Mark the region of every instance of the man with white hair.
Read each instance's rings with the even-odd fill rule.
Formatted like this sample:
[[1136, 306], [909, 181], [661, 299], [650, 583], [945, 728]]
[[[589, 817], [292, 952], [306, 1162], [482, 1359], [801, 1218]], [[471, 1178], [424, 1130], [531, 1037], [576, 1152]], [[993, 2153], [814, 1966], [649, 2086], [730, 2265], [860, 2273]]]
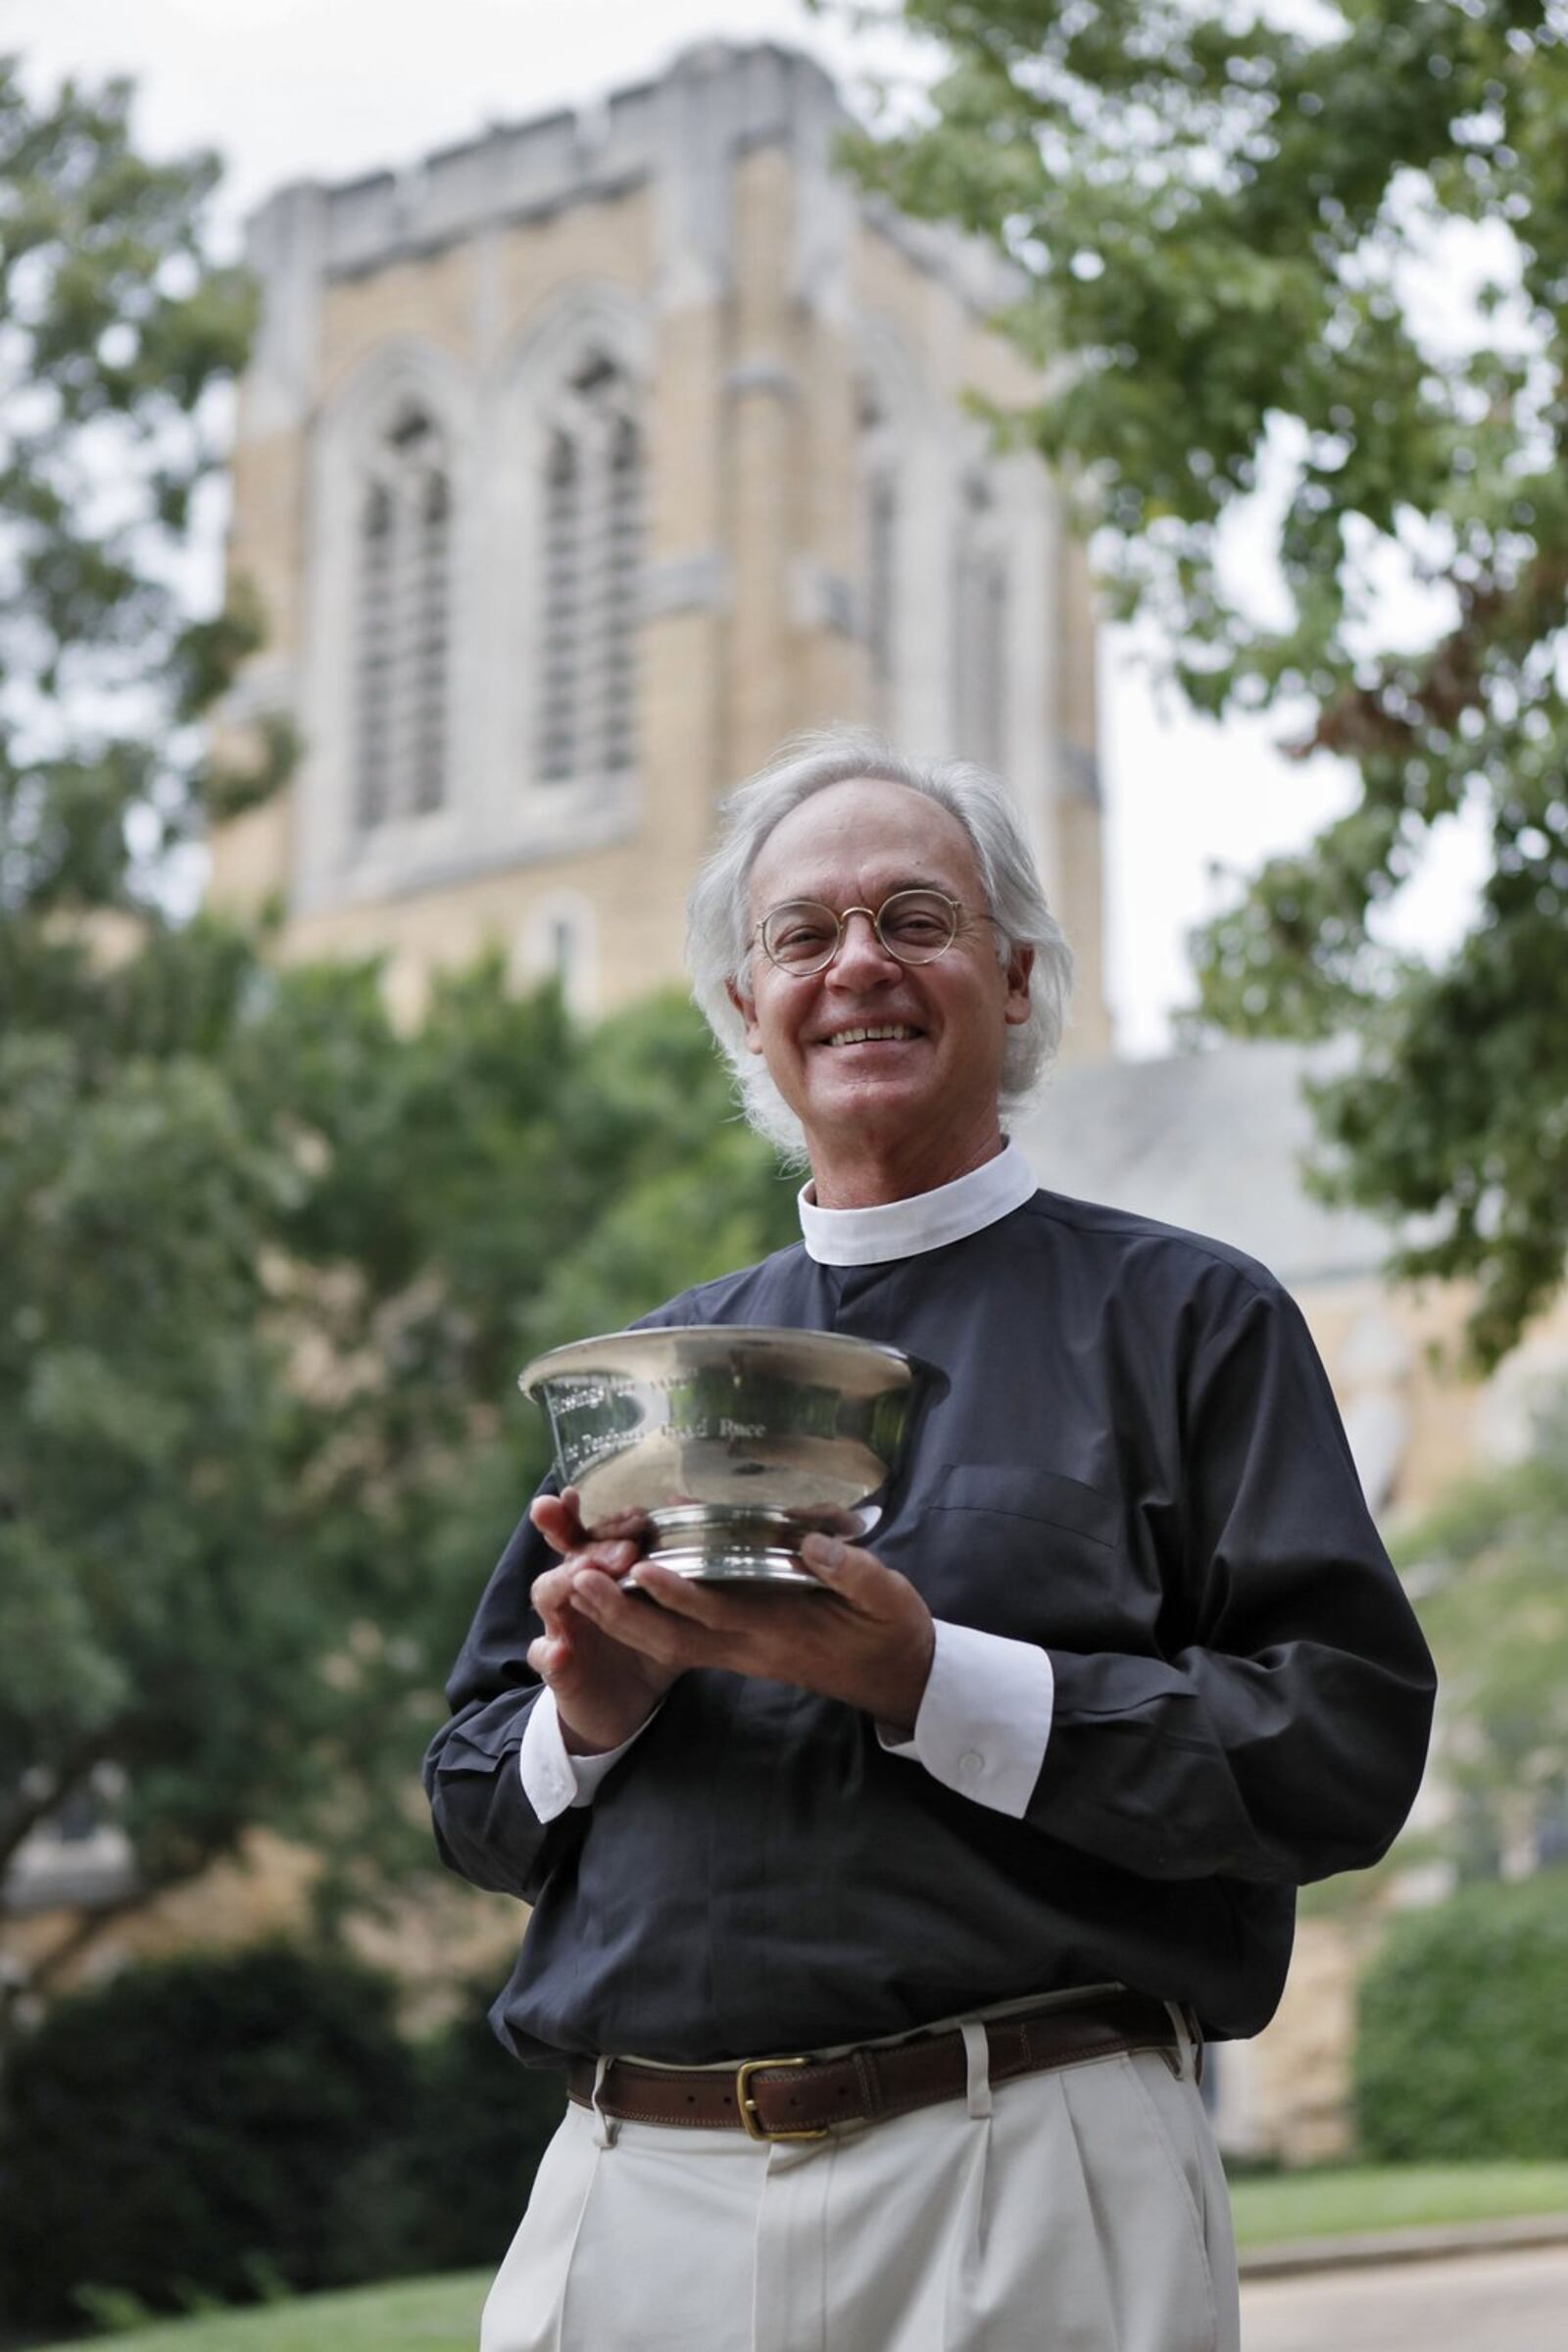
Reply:
[[871, 1549], [811, 1536], [801, 1554], [820, 1592], [727, 1590], [641, 1564], [642, 1600], [621, 1590], [635, 1545], [588, 1540], [570, 1494], [542, 1493], [498, 1566], [449, 1688], [454, 1709], [427, 1765], [439, 1844], [454, 1868], [535, 1906], [517, 1970], [494, 2012], [501, 2038], [525, 2061], [567, 2060], [571, 2102], [485, 2311], [482, 2352], [1235, 2352], [1236, 2285], [1225, 2190], [1198, 2088], [1201, 2038], [1255, 2033], [1280, 1996], [1299, 1883], [1376, 1860], [1403, 1821], [1425, 1760], [1431, 1662], [1363, 1505], [1329, 1390], [1298, 1312], [1266, 1271], [1224, 1246], [1038, 1190], [1003, 1120], [1037, 1081], [1057, 1040], [1071, 966], [1001, 786], [972, 766], [913, 763], [867, 737], [838, 734], [802, 745], [735, 795], [690, 908], [694, 985], [762, 1131], [808, 1156], [800, 1246], [669, 1302], [652, 1322], [809, 1327], [896, 1345], [950, 1375]]

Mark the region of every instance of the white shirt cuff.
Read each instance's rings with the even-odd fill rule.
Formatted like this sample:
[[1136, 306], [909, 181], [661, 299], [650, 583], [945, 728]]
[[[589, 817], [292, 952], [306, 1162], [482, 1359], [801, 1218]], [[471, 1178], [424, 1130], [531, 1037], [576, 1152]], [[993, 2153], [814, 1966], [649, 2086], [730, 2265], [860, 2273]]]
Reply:
[[567, 1809], [588, 1807], [607, 1774], [627, 1754], [659, 1710], [657, 1706], [632, 1736], [614, 1749], [592, 1755], [574, 1755], [566, 1749], [553, 1691], [546, 1687], [529, 1715], [518, 1750], [518, 1766], [525, 1795], [540, 1822], [546, 1825]]
[[910, 1740], [900, 1740], [879, 1724], [878, 1739], [888, 1752], [917, 1760], [943, 1785], [1013, 1818], [1023, 1817], [1039, 1775], [1049, 1740], [1054, 1704], [1054, 1675], [1048, 1651], [1033, 1643], [939, 1620], [930, 1674]]

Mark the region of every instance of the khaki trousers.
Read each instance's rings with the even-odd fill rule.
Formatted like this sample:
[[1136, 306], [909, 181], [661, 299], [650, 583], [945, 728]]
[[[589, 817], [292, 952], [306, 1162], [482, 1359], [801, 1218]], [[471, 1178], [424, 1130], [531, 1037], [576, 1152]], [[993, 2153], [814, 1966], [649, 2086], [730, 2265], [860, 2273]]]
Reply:
[[970, 2034], [970, 2096], [812, 2142], [759, 2144], [738, 2133], [610, 2123], [573, 2106], [544, 2157], [527, 2213], [485, 2305], [480, 2352], [1239, 2352], [1237, 2280], [1226, 2187], [1200, 2094], [1156, 2053], [1097, 2059], [990, 2089]]

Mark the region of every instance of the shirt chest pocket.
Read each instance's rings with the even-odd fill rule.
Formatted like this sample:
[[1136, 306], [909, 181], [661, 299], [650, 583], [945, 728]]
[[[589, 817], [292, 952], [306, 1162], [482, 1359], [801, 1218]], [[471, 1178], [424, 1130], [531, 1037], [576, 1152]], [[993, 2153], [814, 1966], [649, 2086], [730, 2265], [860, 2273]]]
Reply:
[[924, 1500], [909, 1531], [910, 1568], [935, 1615], [995, 1632], [1079, 1650], [1125, 1646], [1131, 1623], [1152, 1622], [1153, 1596], [1143, 1593], [1125, 1564], [1120, 1508], [1114, 1498], [1061, 1474], [1024, 1466], [949, 1462]]

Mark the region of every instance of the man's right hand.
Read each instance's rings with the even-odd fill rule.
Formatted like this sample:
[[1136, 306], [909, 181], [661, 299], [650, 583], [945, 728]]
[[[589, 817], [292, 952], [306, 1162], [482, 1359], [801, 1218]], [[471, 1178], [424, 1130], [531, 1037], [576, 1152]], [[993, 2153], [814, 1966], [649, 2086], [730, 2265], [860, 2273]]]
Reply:
[[644, 1548], [636, 1534], [590, 1542], [580, 1522], [576, 1490], [567, 1487], [559, 1496], [539, 1495], [530, 1507], [531, 1522], [562, 1556], [561, 1564], [535, 1579], [530, 1599], [545, 1628], [528, 1651], [528, 1662], [554, 1694], [566, 1750], [581, 1754], [603, 1753], [623, 1743], [643, 1725], [681, 1670], [663, 1666], [608, 1636], [571, 1603], [571, 1595], [580, 1576], [606, 1575], [620, 1580]]

